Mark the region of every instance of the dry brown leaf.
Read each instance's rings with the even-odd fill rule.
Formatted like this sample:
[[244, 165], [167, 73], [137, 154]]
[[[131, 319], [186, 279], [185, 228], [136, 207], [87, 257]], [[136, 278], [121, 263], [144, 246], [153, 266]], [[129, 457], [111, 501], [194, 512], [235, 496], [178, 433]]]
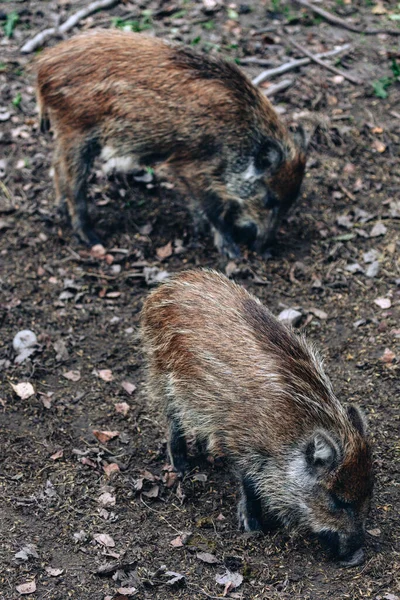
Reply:
[[153, 485], [150, 489], [150, 490], [143, 492], [143, 495], [149, 498], [154, 498], [158, 497], [159, 491], [159, 486], [157, 485]]
[[56, 577], [60, 575], [64, 572], [64, 569], [61, 568], [45, 567], [45, 571], [50, 575], [54, 577]]
[[120, 471], [120, 469], [117, 463], [111, 463], [106, 465], [105, 466], [104, 464], [103, 469], [105, 473], [108, 477], [111, 477], [111, 475]]
[[184, 545], [181, 534], [180, 536], [179, 534], [177, 537], [173, 539], [170, 543], [170, 545], [177, 548], [179, 547], [183, 547]]
[[121, 402], [123, 403], [117, 403], [114, 405], [115, 407], [116, 412], [125, 416], [127, 415], [130, 409], [130, 405], [125, 402]]
[[93, 430], [93, 434], [101, 443], [105, 443], [111, 440], [120, 435], [119, 431], [105, 431]]
[[380, 360], [387, 364], [389, 364], [393, 362], [396, 357], [395, 353], [388, 348], [387, 347], [384, 351], [383, 355], [380, 358]]
[[36, 584], [34, 580], [31, 581], [26, 583], [24, 583], [17, 586], [16, 585], [16, 590], [22, 595], [33, 594], [36, 590]]
[[136, 390], [136, 385], [128, 381], [124, 381], [121, 385], [126, 392], [130, 395]]
[[62, 457], [63, 457], [63, 451], [61, 448], [60, 450], [56, 452], [52, 455], [49, 457], [53, 460], [56, 460]]
[[196, 554], [196, 557], [203, 562], [207, 563], [208, 564], [215, 564], [219, 562], [220, 562], [215, 555], [205, 552], [200, 552]]
[[109, 369], [102, 369], [97, 372], [98, 376], [99, 377], [103, 380], [107, 382], [109, 382], [113, 381], [114, 378], [111, 370]]
[[71, 381], [76, 382], [80, 380], [81, 376], [81, 374], [79, 370], [72, 370], [62, 374], [64, 378], [65, 378]]
[[23, 400], [25, 400], [35, 394], [35, 391], [31, 383], [27, 382], [22, 382], [15, 385], [11, 383], [11, 385], [16, 394]]
[[103, 506], [115, 506], [116, 502], [116, 497], [109, 492], [104, 492], [104, 493], [100, 495], [97, 501]]
[[98, 543], [103, 546], [108, 547], [110, 548], [115, 547], [115, 543], [113, 539], [110, 535], [106, 534], [100, 534], [94, 534], [93, 537], [97, 543]]
[[173, 252], [172, 243], [170, 240], [165, 246], [157, 248], [156, 250], [156, 254], [159, 260], [161, 261], [171, 256]]

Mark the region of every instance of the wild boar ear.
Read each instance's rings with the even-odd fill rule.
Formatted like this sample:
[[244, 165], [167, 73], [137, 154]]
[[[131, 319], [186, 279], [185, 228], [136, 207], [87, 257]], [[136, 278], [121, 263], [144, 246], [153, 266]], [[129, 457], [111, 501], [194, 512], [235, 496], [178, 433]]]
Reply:
[[337, 444], [327, 432], [322, 430], [318, 430], [313, 434], [306, 447], [306, 459], [309, 466], [313, 469], [318, 471], [321, 470], [329, 470], [339, 461], [340, 455], [340, 450]]
[[359, 407], [355, 405], [349, 405], [347, 408], [347, 413], [351, 423], [355, 428], [361, 435], [361, 436], [365, 437], [367, 433], [367, 420], [365, 415]]
[[284, 151], [279, 142], [271, 138], [266, 138], [257, 149], [254, 158], [255, 167], [258, 171], [263, 173], [276, 171], [284, 159]]
[[296, 145], [302, 152], [306, 153], [308, 146], [308, 141], [306, 133], [302, 125], [298, 124], [297, 126], [289, 128], [292, 132], [294, 141]]

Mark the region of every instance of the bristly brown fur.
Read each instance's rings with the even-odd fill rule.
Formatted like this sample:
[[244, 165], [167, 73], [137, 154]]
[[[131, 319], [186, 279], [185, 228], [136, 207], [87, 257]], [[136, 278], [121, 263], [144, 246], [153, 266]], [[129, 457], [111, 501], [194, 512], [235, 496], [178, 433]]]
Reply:
[[[200, 55], [191, 49], [142, 35], [109, 30], [101, 30], [70, 39], [43, 53], [37, 61], [37, 96], [43, 124], [48, 117], [55, 134], [54, 168], [57, 199], [61, 203], [67, 203], [75, 229], [90, 244], [92, 235], [87, 217], [85, 191], [87, 175], [94, 157], [103, 151], [110, 165], [133, 170], [147, 164], [165, 163], [182, 187], [194, 212], [206, 216], [216, 233], [216, 242], [220, 250], [232, 255], [237, 252], [236, 242], [253, 243], [261, 250], [274, 235], [281, 219], [298, 194], [305, 167], [305, 151], [296, 144], [268, 101], [234, 64], [213, 57]], [[276, 209], [266, 208], [268, 193]]]
[[[222, 453], [229, 459], [243, 481], [243, 488], [256, 490], [265, 504], [285, 522], [308, 527], [316, 532], [331, 530], [341, 537], [341, 554], [349, 554], [359, 547], [372, 488], [371, 454], [358, 409], [345, 410], [336, 397], [316, 352], [305, 339], [284, 326], [253, 296], [217, 272], [199, 270], [181, 273], [152, 292], [145, 303], [142, 315], [143, 341], [148, 363], [150, 396], [165, 407], [169, 421], [174, 423], [175, 445], [185, 453], [183, 436], [193, 432], [215, 454]], [[354, 507], [354, 519], [330, 509], [333, 497]]]

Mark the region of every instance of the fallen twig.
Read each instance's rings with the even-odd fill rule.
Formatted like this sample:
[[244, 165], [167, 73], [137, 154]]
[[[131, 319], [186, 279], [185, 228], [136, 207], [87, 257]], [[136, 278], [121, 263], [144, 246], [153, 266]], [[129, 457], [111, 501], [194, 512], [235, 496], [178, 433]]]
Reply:
[[69, 31], [79, 23], [83, 19], [97, 11], [102, 9], [109, 8], [120, 2], [120, 0], [96, 0], [70, 16], [63, 24], [58, 27], [54, 27], [46, 29], [39, 33], [34, 37], [23, 45], [21, 49], [21, 53], [30, 53], [43, 45], [48, 39], [57, 34], [63, 34]]
[[308, 57], [314, 62], [335, 73], [336, 74], [341, 76], [345, 78], [355, 85], [359, 85], [363, 83], [358, 79], [351, 76], [344, 71], [338, 69], [332, 65], [326, 63], [308, 50], [293, 40], [289, 40], [289, 43], [299, 50], [300, 52], [304, 54]]
[[[308, 58], [301, 59], [295, 59], [283, 64], [278, 67], [263, 71], [256, 77], [252, 81], [254, 85], [258, 85], [265, 80], [276, 75], [279, 75], [296, 68], [310, 63], [312, 59]], [[322, 53], [314, 55], [318, 58], [325, 58], [333, 56], [347, 51], [351, 48], [350, 44], [346, 44], [333, 50]]]
[[294, 0], [296, 3], [301, 5], [301, 6], [310, 10], [317, 14], [329, 22], [335, 25], [343, 28], [353, 32], [369, 35], [381, 34], [396, 35], [400, 35], [400, 29], [362, 29], [356, 26], [351, 24], [331, 13], [310, 3], [306, 0]]
[[263, 91], [264, 95], [270, 97], [283, 90], [289, 87], [294, 83], [293, 79], [284, 79], [278, 83], [270, 86], [264, 90]]

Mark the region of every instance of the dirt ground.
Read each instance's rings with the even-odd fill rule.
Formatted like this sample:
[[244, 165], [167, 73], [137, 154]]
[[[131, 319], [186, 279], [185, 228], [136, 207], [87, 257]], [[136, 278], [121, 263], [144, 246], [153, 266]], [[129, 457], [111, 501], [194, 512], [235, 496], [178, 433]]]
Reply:
[[[0, 600], [20, 599], [24, 583], [36, 590], [26, 598], [57, 600], [102, 600], [106, 598], [202, 599], [223, 597], [224, 587], [215, 580], [227, 570], [244, 578], [242, 584], [230, 592], [232, 599], [365, 599], [397, 600], [400, 595], [400, 450], [399, 369], [400, 241], [400, 88], [395, 66], [400, 64], [399, 37], [386, 35], [367, 36], [334, 26], [312, 13], [282, 0], [217, 5], [218, 10], [205, 12], [202, 2], [156, 0], [138, 5], [125, 3], [87, 18], [68, 35], [96, 26], [109, 27], [125, 17], [146, 33], [194, 44], [203, 52], [218, 52], [233, 59], [251, 56], [278, 65], [302, 54], [289, 45], [292, 38], [315, 53], [350, 42], [352, 50], [334, 64], [364, 81], [357, 86], [313, 63], [270, 81], [293, 78], [293, 85], [272, 99], [286, 120], [303, 119], [312, 136], [303, 196], [281, 228], [275, 255], [267, 262], [250, 253], [235, 263], [218, 255], [207, 235], [193, 245], [193, 227], [183, 199], [176, 195], [171, 183], [153, 181], [149, 184], [93, 174], [91, 187], [92, 209], [98, 232], [102, 234], [109, 254], [96, 259], [73, 238], [69, 227], [56, 215], [50, 171], [52, 137], [39, 134], [29, 62], [32, 56], [19, 53], [24, 41], [87, 3], [63, 0], [59, 2], [9, 2], [1, 4], [0, 77], [0, 403]], [[321, 350], [339, 398], [361, 404], [368, 415], [375, 456], [377, 483], [368, 528], [365, 565], [349, 570], [339, 569], [312, 539], [295, 537], [282, 530], [270, 536], [250, 536], [237, 531], [236, 512], [237, 488], [223, 464], [194, 461], [192, 471], [179, 486], [168, 470], [164, 420], [159, 406], [150, 406], [145, 396], [141, 348], [137, 337], [139, 313], [148, 290], [149, 266], [172, 273], [195, 266], [213, 267], [228, 272], [278, 314], [285, 306], [298, 308], [304, 314], [300, 325]], [[362, 27], [400, 27], [398, 2], [340, 0], [317, 4]], [[39, 339], [34, 353], [19, 365], [11, 344], [17, 331], [31, 329]], [[35, 394], [21, 400], [11, 386], [23, 382], [32, 384]], [[5, 36], [6, 26], [13, 11], [19, 16], [10, 38]], [[93, 431], [119, 432], [111, 440], [97, 439]], [[265, 66], [242, 65], [249, 76], [256, 76]], [[307, 119], [310, 113], [318, 116], [318, 130]]]

